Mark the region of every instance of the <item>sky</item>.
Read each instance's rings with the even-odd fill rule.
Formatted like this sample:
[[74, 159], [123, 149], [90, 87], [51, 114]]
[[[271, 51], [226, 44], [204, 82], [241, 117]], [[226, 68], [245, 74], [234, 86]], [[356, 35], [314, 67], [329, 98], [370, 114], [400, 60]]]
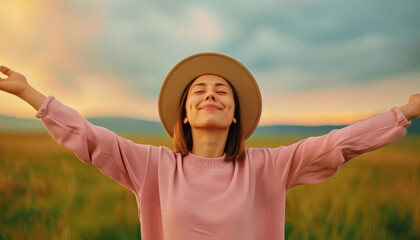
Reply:
[[[251, 71], [258, 83], [262, 94], [263, 110], [260, 125], [287, 124], [310, 125], [337, 124], [348, 124], [406, 104], [410, 95], [420, 91], [420, 1], [412, 0], [403, 1], [377, 0], [370, 1], [318, 0], [285, 1], [279, 0], [241, 1], [195, 1], [89, 0], [0, 0], [0, 63], [24, 75], [32, 86], [47, 96], [52, 95], [64, 104], [77, 110], [85, 117], [122, 116], [159, 121], [157, 106], [159, 90], [166, 75], [175, 64], [187, 56], [200, 52], [221, 52], [239, 60]], [[15, 96], [0, 91], [0, 114], [18, 117], [35, 118], [36, 111], [28, 104]]]

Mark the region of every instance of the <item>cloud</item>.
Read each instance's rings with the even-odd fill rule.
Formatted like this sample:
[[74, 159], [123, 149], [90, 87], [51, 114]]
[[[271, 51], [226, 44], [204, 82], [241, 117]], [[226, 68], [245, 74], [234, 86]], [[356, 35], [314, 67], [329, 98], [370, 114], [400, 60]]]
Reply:
[[[340, 58], [345, 58], [351, 56], [355, 56], [359, 57], [370, 52], [386, 47], [390, 40], [383, 36], [373, 33], [358, 37], [326, 45], [322, 45], [310, 44], [303, 42], [298, 39], [281, 32], [277, 29], [271, 26], [260, 26], [253, 32], [251, 36], [238, 47], [237, 52], [244, 58], [248, 59], [253, 65], [253, 59], [267, 58], [282, 66], [292, 65], [298, 67], [305, 67], [310, 64], [311, 68], [320, 70], [324, 68], [334, 69], [335, 62]], [[263, 66], [258, 65], [259, 68], [263, 68]]]
[[[144, 97], [140, 94], [135, 94], [122, 82], [116, 81], [117, 76], [107, 76], [102, 74], [90, 75], [78, 75], [76, 78], [75, 86], [69, 87], [58, 83], [48, 71], [38, 71], [33, 70], [31, 74], [26, 76], [29, 80], [36, 79], [43, 79], [43, 81], [30, 81], [31, 85], [46, 96], [51, 95], [64, 104], [78, 111], [83, 117], [118, 116], [125, 116], [157, 121], [159, 120], [157, 108], [157, 99]], [[3, 114], [31, 118], [35, 116], [36, 111], [28, 104], [15, 96], [4, 94], [0, 96], [0, 101], [9, 103], [0, 105], [0, 112]]]
[[[71, 0], [65, 1], [45, 1], [39, 4], [28, 1], [1, 1], [2, 17], [0, 47], [0, 64], [8, 65], [24, 74], [43, 91], [55, 93], [66, 101], [80, 95], [80, 99], [93, 102], [89, 108], [74, 100], [69, 101], [87, 114], [105, 114], [107, 109], [91, 107], [103, 103], [110, 106], [109, 114], [114, 114], [118, 106], [134, 106], [127, 103], [144, 104], [150, 111], [154, 111], [152, 106], [157, 100], [158, 93], [164, 77], [175, 64], [186, 56], [202, 51], [217, 51], [233, 56], [245, 64], [257, 78], [265, 97], [275, 102], [276, 94], [283, 96], [298, 96], [302, 94], [320, 92], [352, 86], [366, 87], [363, 82], [379, 85], [385, 80], [417, 72], [420, 66], [420, 34], [417, 24], [420, 20], [420, 16], [417, 12], [420, 2], [415, 1], [400, 3], [389, 1], [353, 1], [349, 2], [325, 0], [321, 1], [282, 1], [268, 0], [257, 2], [227, 1], [198, 2], [194, 1], [153, 1], [117, 0], [106, 1], [94, 0]], [[28, 114], [29, 109], [20, 105], [14, 110], [0, 109], [0, 113]], [[156, 118], [157, 115], [144, 115], [145, 118]], [[128, 108], [120, 114], [131, 114]], [[100, 85], [96, 91], [92, 84]], [[395, 89], [401, 87], [394, 81]], [[113, 92], [111, 86], [117, 87]], [[114, 99], [114, 103], [107, 100]]]
[[324, 74], [316, 72], [304, 71], [298, 69], [292, 68], [280, 68], [271, 70], [255, 71], [253, 74], [260, 86], [261, 90], [267, 94], [277, 94], [306, 92], [310, 90], [314, 91], [323, 89], [351, 84], [352, 81], [338, 74]]
[[262, 90], [263, 102], [263, 113], [260, 125], [283, 124], [305, 124], [312, 125], [335, 124], [349, 124], [372, 116], [379, 113], [387, 111], [393, 106], [399, 107], [405, 105], [412, 94], [420, 92], [420, 87], [418, 83], [420, 78], [420, 72], [401, 75], [374, 82], [370, 82], [350, 83], [346, 86], [334, 87], [298, 92], [276, 94], [271, 92], [267, 94]]
[[223, 41], [226, 35], [224, 26], [220, 23], [224, 20], [208, 6], [200, 4], [192, 4], [171, 8], [167, 6], [162, 6], [155, 2], [114, 1], [105, 7], [102, 17], [107, 24], [92, 48], [96, 50], [97, 61], [101, 61], [105, 64], [116, 69], [120, 74], [125, 76], [127, 83], [137, 92], [156, 97], [164, 77], [175, 63], [185, 57], [198, 51], [216, 49]]

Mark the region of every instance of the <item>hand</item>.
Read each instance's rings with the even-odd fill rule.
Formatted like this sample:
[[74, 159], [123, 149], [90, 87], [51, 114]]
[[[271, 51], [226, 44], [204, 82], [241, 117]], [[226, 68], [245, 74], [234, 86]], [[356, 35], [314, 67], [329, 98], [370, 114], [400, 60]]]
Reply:
[[420, 115], [420, 93], [416, 93], [418, 94], [414, 94], [409, 97], [409, 103], [401, 107], [400, 108], [402, 112], [408, 120], [419, 117]]
[[24, 75], [21, 74], [17, 72], [15, 72], [9, 68], [5, 66], [0, 66], [0, 72], [8, 76], [7, 78], [1, 78], [0, 76], [0, 90], [13, 94], [17, 96], [18, 96], [24, 92], [24, 91], [28, 86], [29, 85]]
[[29, 85], [26, 79], [21, 73], [15, 72], [9, 68], [4, 66], [0, 66], [0, 72], [8, 76], [8, 78], [0, 78], [0, 90], [13, 94], [19, 97], [27, 102], [38, 111], [43, 102], [47, 97]]
[[409, 103], [414, 103], [412, 104], [420, 105], [420, 93], [415, 94], [411, 95], [409, 99]]

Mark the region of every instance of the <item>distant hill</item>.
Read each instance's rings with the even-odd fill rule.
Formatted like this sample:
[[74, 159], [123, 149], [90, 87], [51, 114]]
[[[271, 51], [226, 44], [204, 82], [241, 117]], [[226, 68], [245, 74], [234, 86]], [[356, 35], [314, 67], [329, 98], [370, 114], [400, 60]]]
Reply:
[[347, 125], [330, 125], [314, 126], [292, 125], [274, 125], [270, 126], [263, 126], [257, 127], [257, 128], [254, 133], [254, 134], [259, 135], [310, 135], [317, 136], [325, 134], [329, 132], [334, 129], [337, 129], [345, 127]]
[[87, 118], [88, 121], [95, 125], [104, 127], [109, 129], [115, 132], [134, 133], [160, 134], [166, 134], [166, 133], [162, 126], [160, 122], [148, 121], [140, 119], [129, 118], [119, 117], [107, 117], [105, 118]]
[[[89, 122], [95, 125], [107, 128], [115, 132], [124, 133], [133, 133], [162, 134], [166, 134], [163, 128], [159, 122], [149, 121], [144, 120], [140, 119], [121, 117], [104, 117], [102, 118], [86, 118]], [[31, 119], [27, 118], [18, 118], [4, 115], [0, 115], [0, 131], [3, 132], [43, 132], [47, 133], [46, 129], [40, 120], [35, 118]]]
[[45, 128], [40, 120], [39, 120], [34, 117], [33, 119], [27, 118], [18, 118], [9, 116], [1, 115], [0, 116], [0, 131], [3, 132], [46, 132]]
[[[137, 134], [141, 133], [146, 134], [166, 134], [160, 122], [148, 121], [139, 119], [120, 117], [104, 117], [102, 118], [87, 118], [88, 121], [95, 125], [107, 128], [117, 133], [128, 133]], [[348, 125], [331, 125], [313, 126], [291, 125], [274, 125], [272, 126], [261, 126], [256, 129], [254, 135], [289, 135], [312, 136], [317, 136], [325, 134], [334, 129], [339, 129]], [[18, 118], [9, 116], [0, 115], [0, 132], [5, 132], [24, 133], [28, 132], [33, 133], [47, 133], [41, 121], [37, 119]], [[412, 125], [407, 128], [407, 136], [420, 136], [420, 118], [412, 119]]]
[[[261, 135], [292, 135], [313, 136], [317, 136], [329, 133], [332, 129], [338, 129], [348, 126], [346, 125], [325, 125], [315, 126], [293, 125], [274, 125], [270, 126], [263, 126], [257, 127], [254, 134]], [[412, 123], [407, 129], [407, 136], [420, 136], [420, 118], [412, 119]]]

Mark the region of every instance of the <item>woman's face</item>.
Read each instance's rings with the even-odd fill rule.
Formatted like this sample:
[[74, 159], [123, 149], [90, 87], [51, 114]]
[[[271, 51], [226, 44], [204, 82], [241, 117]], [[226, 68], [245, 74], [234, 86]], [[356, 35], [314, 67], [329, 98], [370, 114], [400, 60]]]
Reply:
[[235, 105], [233, 91], [227, 81], [221, 77], [216, 75], [203, 75], [196, 79], [192, 84], [189, 90], [185, 104], [186, 114], [186, 118], [184, 119], [184, 123], [189, 122], [192, 128], [201, 128], [228, 129], [232, 122], [237, 122], [234, 118]]

